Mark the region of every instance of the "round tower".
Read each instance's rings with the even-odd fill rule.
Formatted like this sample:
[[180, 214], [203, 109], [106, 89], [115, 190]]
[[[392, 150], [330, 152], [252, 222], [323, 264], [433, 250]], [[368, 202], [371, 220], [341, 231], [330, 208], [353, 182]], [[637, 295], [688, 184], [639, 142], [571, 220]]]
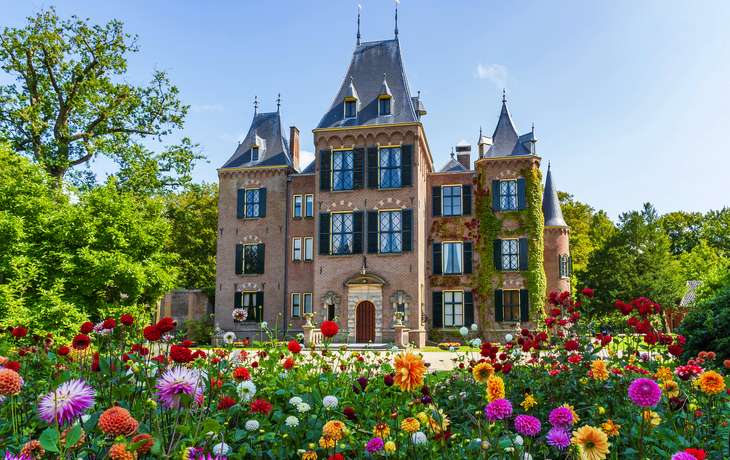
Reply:
[[547, 295], [552, 291], [562, 292], [571, 290], [570, 279], [572, 275], [572, 258], [570, 254], [569, 244], [570, 228], [564, 220], [557, 192], [549, 164], [548, 166], [542, 208], [545, 220], [544, 227], [544, 257], [543, 262], [547, 285]]

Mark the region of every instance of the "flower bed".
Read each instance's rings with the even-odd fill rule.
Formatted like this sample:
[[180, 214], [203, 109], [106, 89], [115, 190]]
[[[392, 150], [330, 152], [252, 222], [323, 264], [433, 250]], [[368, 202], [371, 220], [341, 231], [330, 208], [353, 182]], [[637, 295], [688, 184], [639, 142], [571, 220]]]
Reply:
[[7, 451], [9, 460], [70, 458], [128, 460], [141, 457], [190, 460], [272, 458], [286, 459], [441, 458], [498, 459], [722, 459], [730, 456], [727, 421], [730, 414], [725, 373], [730, 362], [716, 363], [710, 351], [682, 365], [679, 361], [683, 339], [658, 332], [653, 322], [661, 313], [659, 307], [643, 298], [618, 306], [641, 335], [620, 352], [613, 349], [612, 337], [594, 334], [584, 325], [583, 316], [590, 317], [589, 290], [577, 303], [565, 295], [550, 295], [552, 308], [542, 330], [522, 330], [517, 338], [507, 335], [502, 346], [478, 342], [479, 331], [462, 329], [463, 338], [479, 349], [482, 359], [470, 360], [465, 352], [454, 354], [454, 371], [431, 372], [418, 353], [391, 350], [384, 352], [349, 352], [330, 343], [338, 331], [336, 323], [323, 323], [324, 350], [307, 349], [295, 341], [276, 342], [277, 331], [271, 331], [269, 343], [255, 343], [256, 351], [237, 350], [232, 343], [214, 351], [190, 350], [190, 343], [175, 338], [175, 322], [166, 317], [156, 324], [144, 324], [127, 315], [95, 325], [85, 322], [71, 344], [55, 344], [52, 337], [39, 337], [21, 327], [10, 327], [0, 337], [0, 452]]

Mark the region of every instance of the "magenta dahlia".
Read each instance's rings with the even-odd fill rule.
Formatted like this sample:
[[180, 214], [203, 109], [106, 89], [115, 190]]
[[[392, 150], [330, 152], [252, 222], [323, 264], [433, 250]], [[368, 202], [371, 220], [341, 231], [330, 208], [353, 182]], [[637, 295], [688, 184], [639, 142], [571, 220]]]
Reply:
[[490, 423], [494, 423], [498, 419], [503, 419], [511, 416], [513, 411], [511, 403], [505, 399], [497, 399], [491, 403], [486, 406], [485, 410], [485, 414]]
[[62, 425], [75, 421], [89, 409], [94, 405], [95, 392], [90, 385], [78, 379], [73, 379], [63, 383], [54, 391], [42, 397], [38, 405], [38, 410], [40, 418], [51, 424], [56, 421]]
[[551, 412], [549, 416], [549, 420], [551, 424], [555, 427], [566, 428], [572, 424], [574, 420], [573, 413], [569, 408], [563, 407], [558, 407]]
[[528, 415], [518, 415], [515, 420], [515, 428], [518, 433], [523, 435], [532, 436], [536, 436], [541, 430], [541, 425], [540, 421], [536, 418]]
[[163, 402], [163, 407], [177, 407], [179, 404], [180, 395], [185, 394], [192, 397], [196, 400], [202, 398], [204, 390], [203, 383], [197, 370], [180, 367], [174, 367], [169, 369], [159, 378], [156, 386], [158, 399]]
[[571, 440], [570, 437], [565, 429], [560, 427], [553, 427], [548, 433], [546, 437], [547, 444], [558, 448], [558, 450], [562, 450], [570, 445]]
[[655, 406], [661, 400], [661, 390], [656, 382], [650, 379], [644, 378], [640, 378], [633, 381], [630, 385], [628, 391], [630, 397], [635, 404], [641, 407], [648, 407]]

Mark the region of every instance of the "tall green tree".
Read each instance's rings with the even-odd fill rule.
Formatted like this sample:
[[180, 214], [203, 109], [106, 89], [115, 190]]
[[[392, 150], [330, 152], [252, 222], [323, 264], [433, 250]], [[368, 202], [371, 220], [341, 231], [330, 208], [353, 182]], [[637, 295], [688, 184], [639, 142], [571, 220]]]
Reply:
[[580, 287], [591, 287], [595, 292], [594, 305], [599, 313], [610, 314], [615, 312], [614, 304], [618, 300], [628, 301], [640, 297], [648, 298], [667, 308], [675, 306], [683, 293], [684, 281], [681, 276], [678, 262], [672, 255], [670, 241], [660, 222], [657, 212], [651, 204], [646, 203], [642, 211], [633, 211], [622, 214], [616, 230], [603, 244], [591, 254], [586, 268], [579, 273]]
[[688, 253], [703, 240], [704, 217], [700, 212], [689, 213], [681, 211], [677, 211], [666, 214], [661, 217], [661, 224], [668, 236], [670, 241], [672, 253], [678, 256], [684, 253]]
[[166, 213], [172, 225], [171, 237], [168, 244], [168, 251], [179, 254], [180, 258], [177, 263], [180, 273], [178, 285], [187, 289], [213, 287], [215, 283], [217, 235], [218, 186], [214, 183], [209, 184], [193, 184], [178, 193], [171, 194], [168, 198]]
[[[122, 23], [114, 20], [105, 25], [91, 25], [75, 16], [68, 20], [61, 20], [52, 7], [29, 18], [25, 28], [5, 28], [0, 35], [0, 67], [18, 82], [0, 87], [0, 137], [5, 138], [15, 151], [27, 155], [42, 166], [51, 177], [50, 186], [57, 187], [70, 169], [85, 165], [99, 155], [107, 156], [120, 165], [119, 183], [122, 187], [133, 177], [131, 185], [139, 184], [165, 186], [189, 183], [193, 161], [202, 158], [188, 138], [158, 154], [148, 151], [141, 141], [146, 137], [161, 139], [175, 128], [181, 128], [188, 108], [178, 100], [178, 89], [169, 83], [167, 72], [156, 70], [152, 73], [149, 84], [135, 85], [127, 73], [127, 56], [138, 51], [137, 37], [124, 32]], [[85, 171], [74, 170], [71, 179], [84, 182]]]

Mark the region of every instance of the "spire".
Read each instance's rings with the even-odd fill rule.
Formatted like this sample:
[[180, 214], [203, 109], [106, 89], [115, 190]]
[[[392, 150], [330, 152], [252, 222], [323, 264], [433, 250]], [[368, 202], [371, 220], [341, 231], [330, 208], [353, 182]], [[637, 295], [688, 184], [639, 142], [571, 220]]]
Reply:
[[547, 173], [543, 200], [542, 207], [542, 211], [544, 215], [545, 222], [544, 223], [545, 227], [568, 227], [563, 217], [556, 186], [555, 186], [549, 163]]
[[398, 0], [396, 0], [395, 13], [395, 37], [397, 40], [398, 36], [398, 30], [397, 21], [398, 17], [397, 12], [397, 4], [399, 3]]
[[277, 113], [281, 112], [280, 111], [281, 99], [281, 95], [282, 94], [278, 93], [277, 106]]
[[255, 110], [255, 115], [259, 114], [258, 113], [258, 97], [256, 94], [255, 96], [254, 106]]
[[360, 24], [360, 4], [358, 4], [358, 8], [357, 33], [357, 45], [360, 45], [361, 43]]

